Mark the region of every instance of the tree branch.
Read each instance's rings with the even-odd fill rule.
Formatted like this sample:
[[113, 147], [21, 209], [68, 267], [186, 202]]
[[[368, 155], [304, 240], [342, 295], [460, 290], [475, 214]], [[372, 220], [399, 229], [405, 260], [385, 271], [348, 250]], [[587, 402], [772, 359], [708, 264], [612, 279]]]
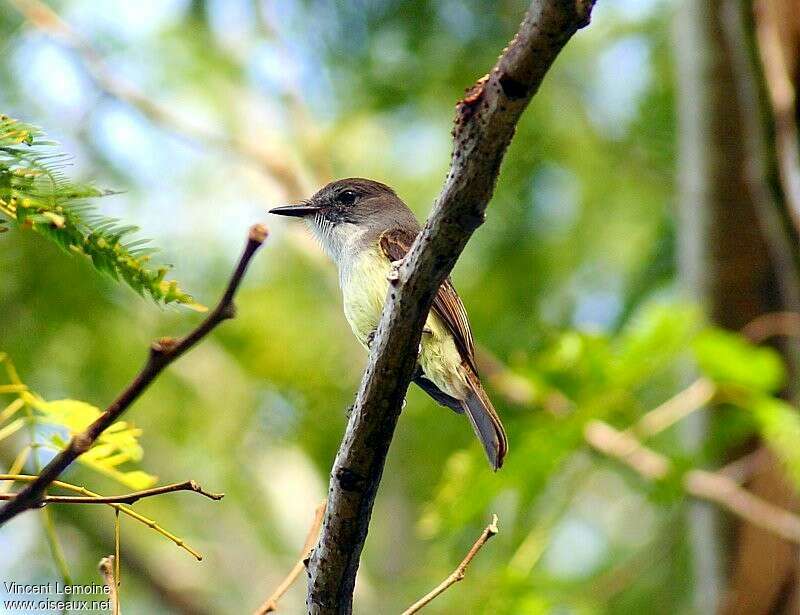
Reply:
[[266, 238], [269, 231], [262, 225], [254, 225], [250, 230], [244, 251], [218, 304], [197, 327], [182, 339], [162, 338], [152, 344], [147, 362], [136, 377], [108, 408], [83, 432], [72, 437], [67, 447], [54, 457], [43, 469], [36, 480], [30, 483], [0, 509], [0, 525], [28, 509], [38, 507], [47, 488], [71, 463], [88, 450], [105, 429], [115, 422], [158, 376], [170, 364], [188, 351], [225, 320], [233, 318], [235, 314], [234, 296], [253, 257]]
[[[168, 531], [153, 520], [139, 513], [126, 505], [114, 503], [107, 503], [106, 505], [119, 512], [124, 514], [145, 525], [161, 535], [189, 553], [199, 561], [203, 559], [202, 555], [188, 544], [180, 537]], [[95, 498], [104, 497], [84, 487], [58, 480], [54, 480], [51, 485], [81, 494], [86, 497]], [[16, 481], [32, 483], [40, 479], [38, 475], [4, 474], [0, 474], [0, 481]]]
[[[789, 511], [773, 504], [743, 488], [725, 471], [715, 472], [693, 469], [683, 475], [682, 484], [686, 493], [692, 497], [714, 503], [731, 513], [762, 529], [777, 535], [795, 544], [800, 544], [800, 517]], [[673, 468], [671, 461], [666, 457], [644, 446], [629, 433], [620, 431], [601, 421], [594, 420], [587, 423], [584, 434], [586, 440], [593, 448], [623, 463], [648, 480], [660, 480], [666, 478]]]
[[789, 337], [800, 337], [800, 313], [789, 311], [781, 311], [779, 312], [770, 312], [760, 315], [749, 322], [746, 326], [742, 328], [741, 333], [753, 343], [760, 344], [772, 338], [780, 336]]
[[262, 605], [254, 612], [254, 615], [263, 615], [277, 611], [277, 604], [280, 599], [288, 590], [305, 568], [310, 553], [317, 540], [323, 517], [327, 504], [327, 500], [323, 500], [316, 510], [314, 519], [308, 533], [302, 550], [299, 558], [289, 573]]
[[[100, 496], [96, 497], [86, 496], [69, 496], [45, 495], [40, 498], [40, 502], [44, 504], [56, 503], [67, 504], [132, 504], [141, 499], [179, 491], [190, 491], [198, 493], [212, 500], [221, 500], [225, 494], [205, 492], [194, 480], [181, 482], [117, 496]], [[0, 494], [0, 500], [14, 500], [18, 494], [10, 493]], [[1, 475], [0, 475], [0, 480], [7, 480]], [[8, 480], [16, 480], [16, 478], [9, 478]]]
[[709, 378], [701, 377], [696, 380], [690, 385], [665, 402], [642, 416], [632, 428], [633, 432], [640, 438], [647, 439], [663, 431], [692, 413], [702, 408], [713, 399], [717, 391], [717, 387]]
[[98, 567], [104, 582], [109, 591], [109, 600], [112, 606], [111, 611], [112, 615], [120, 615], [120, 606], [118, 593], [117, 580], [115, 576], [115, 555], [110, 555], [102, 558], [99, 563]]
[[488, 542], [488, 540], [498, 533], [497, 522], [497, 515], [493, 515], [492, 521], [483, 531], [481, 535], [473, 545], [465, 557], [455, 570], [433, 590], [412, 605], [401, 614], [404, 615], [412, 615], [419, 611], [454, 584], [464, 579], [467, 568], [480, 549]]
[[392, 283], [348, 426], [331, 472], [329, 502], [319, 542], [309, 563], [308, 611], [318, 614], [351, 612], [355, 578], [385, 460], [416, 361], [421, 332], [437, 289], [451, 270], [475, 229], [483, 222], [485, 209], [492, 195], [504, 153], [513, 136], [516, 124], [562, 47], [580, 27], [587, 26], [594, 0], [534, 0], [518, 31], [490, 73], [479, 80], [456, 106], [453, 151], [450, 170], [432, 215], [403, 260]]

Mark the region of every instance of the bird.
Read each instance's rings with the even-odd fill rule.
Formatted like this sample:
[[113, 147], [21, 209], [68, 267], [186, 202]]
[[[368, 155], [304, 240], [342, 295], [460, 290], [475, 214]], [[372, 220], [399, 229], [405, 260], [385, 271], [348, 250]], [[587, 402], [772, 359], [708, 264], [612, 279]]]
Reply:
[[[380, 182], [362, 178], [347, 178], [328, 183], [311, 197], [298, 203], [269, 209], [271, 214], [301, 218], [337, 267], [345, 317], [359, 342], [369, 350], [380, 320], [393, 269], [404, 258], [421, 228], [414, 214], [392, 188]], [[448, 276], [438, 289], [424, 327], [413, 381], [438, 403], [466, 416], [485, 451], [490, 465], [495, 471], [501, 468], [509, 446], [504, 427], [480, 381], [475, 359], [474, 341], [464, 306]]]

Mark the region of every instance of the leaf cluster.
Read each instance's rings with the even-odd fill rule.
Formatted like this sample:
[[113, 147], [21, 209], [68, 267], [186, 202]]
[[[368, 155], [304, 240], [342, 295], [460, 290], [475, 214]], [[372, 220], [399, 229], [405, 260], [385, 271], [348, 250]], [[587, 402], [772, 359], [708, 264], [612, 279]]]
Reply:
[[[0, 394], [11, 394], [15, 397], [0, 413], [0, 440], [7, 438], [28, 425], [37, 438], [32, 446], [59, 451], [66, 447], [71, 437], [81, 432], [102, 413], [99, 409], [85, 402], [69, 399], [47, 401], [28, 388], [20, 379], [13, 365], [5, 354], [0, 353], [0, 363], [4, 364], [9, 383], [0, 385]], [[142, 431], [126, 421], [117, 421], [106, 430], [78, 460], [81, 464], [134, 490], [148, 489], [156, 483], [157, 477], [137, 469], [121, 469], [125, 463], [141, 461], [143, 452], [138, 440]]]
[[0, 215], [17, 228], [34, 230], [67, 252], [88, 257], [95, 268], [116, 280], [122, 280], [139, 294], [164, 304], [176, 303], [195, 309], [204, 309], [173, 280], [167, 280], [168, 266], [152, 266], [149, 261], [154, 250], [146, 239], [132, 239], [138, 227], [121, 224], [119, 220], [101, 215], [87, 199], [114, 194], [90, 185], [71, 182], [62, 171], [68, 160], [64, 154], [53, 150], [55, 143], [47, 140], [39, 129], [0, 114]]
[[[474, 529], [470, 523], [497, 509], [509, 521], [504, 529], [511, 551], [509, 566], [495, 580], [507, 589], [496, 593], [511, 603], [496, 609], [527, 613], [524, 601], [544, 590], [556, 595], [559, 583], [566, 583], [561, 598], [569, 593], [572, 606], [579, 607], [581, 597], [570, 594], [569, 584], [550, 575], [540, 565], [555, 530], [593, 474], [584, 439], [584, 426], [591, 420], [603, 420], [634, 431], [638, 419], [685, 387], [687, 372], [694, 372], [713, 383], [715, 395], [706, 406], [715, 410], [709, 419], [718, 423], [713, 436], [694, 449], [686, 449], [676, 425], [650, 436], [644, 443], [669, 459], [673, 470], [663, 481], [646, 482], [633, 472], [621, 469], [629, 487], [667, 518], [686, 498], [681, 476], [690, 468], [714, 468], [725, 462], [722, 453], [758, 434], [774, 452], [795, 485], [800, 485], [800, 420], [797, 408], [780, 397], [789, 375], [781, 355], [773, 348], [757, 345], [740, 334], [705, 325], [696, 309], [668, 304], [644, 309], [617, 334], [599, 334], [572, 330], [555, 333], [538, 352], [512, 362], [509, 372], [526, 383], [530, 402], [501, 410], [510, 432], [515, 434], [500, 494], [495, 477], [482, 471], [479, 451], [456, 451], [447, 461], [437, 490], [425, 509], [418, 529], [424, 537], [463, 534]], [[619, 559], [620, 553], [609, 552], [595, 570], [598, 574]], [[704, 412], [703, 406], [688, 411]]]

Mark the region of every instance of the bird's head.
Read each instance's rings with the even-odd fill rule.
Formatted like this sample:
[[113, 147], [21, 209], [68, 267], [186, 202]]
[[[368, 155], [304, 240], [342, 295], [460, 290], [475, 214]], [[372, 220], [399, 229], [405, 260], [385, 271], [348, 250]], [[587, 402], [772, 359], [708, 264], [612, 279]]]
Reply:
[[418, 224], [412, 213], [389, 186], [376, 181], [360, 178], [348, 178], [329, 183], [308, 199], [295, 204], [272, 208], [268, 213], [302, 218], [334, 259], [338, 260], [344, 247], [361, 237], [369, 236], [397, 226], [412, 229], [418, 228]]
[[286, 216], [299, 217], [321, 224], [336, 225], [343, 223], [359, 225], [398, 205], [405, 207], [390, 186], [372, 180], [357, 178], [348, 178], [329, 183], [308, 199], [295, 204], [272, 208], [269, 213]]

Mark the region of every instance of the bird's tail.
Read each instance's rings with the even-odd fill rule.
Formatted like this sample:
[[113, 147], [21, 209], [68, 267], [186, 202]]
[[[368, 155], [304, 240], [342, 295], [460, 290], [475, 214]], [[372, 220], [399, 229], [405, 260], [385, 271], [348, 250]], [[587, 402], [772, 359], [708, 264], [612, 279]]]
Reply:
[[508, 449], [507, 439], [503, 425], [492, 404], [482, 386], [477, 376], [470, 373], [467, 378], [468, 385], [470, 390], [465, 399], [461, 402], [476, 435], [481, 442], [486, 452], [490, 464], [495, 471], [502, 467], [503, 461]]

